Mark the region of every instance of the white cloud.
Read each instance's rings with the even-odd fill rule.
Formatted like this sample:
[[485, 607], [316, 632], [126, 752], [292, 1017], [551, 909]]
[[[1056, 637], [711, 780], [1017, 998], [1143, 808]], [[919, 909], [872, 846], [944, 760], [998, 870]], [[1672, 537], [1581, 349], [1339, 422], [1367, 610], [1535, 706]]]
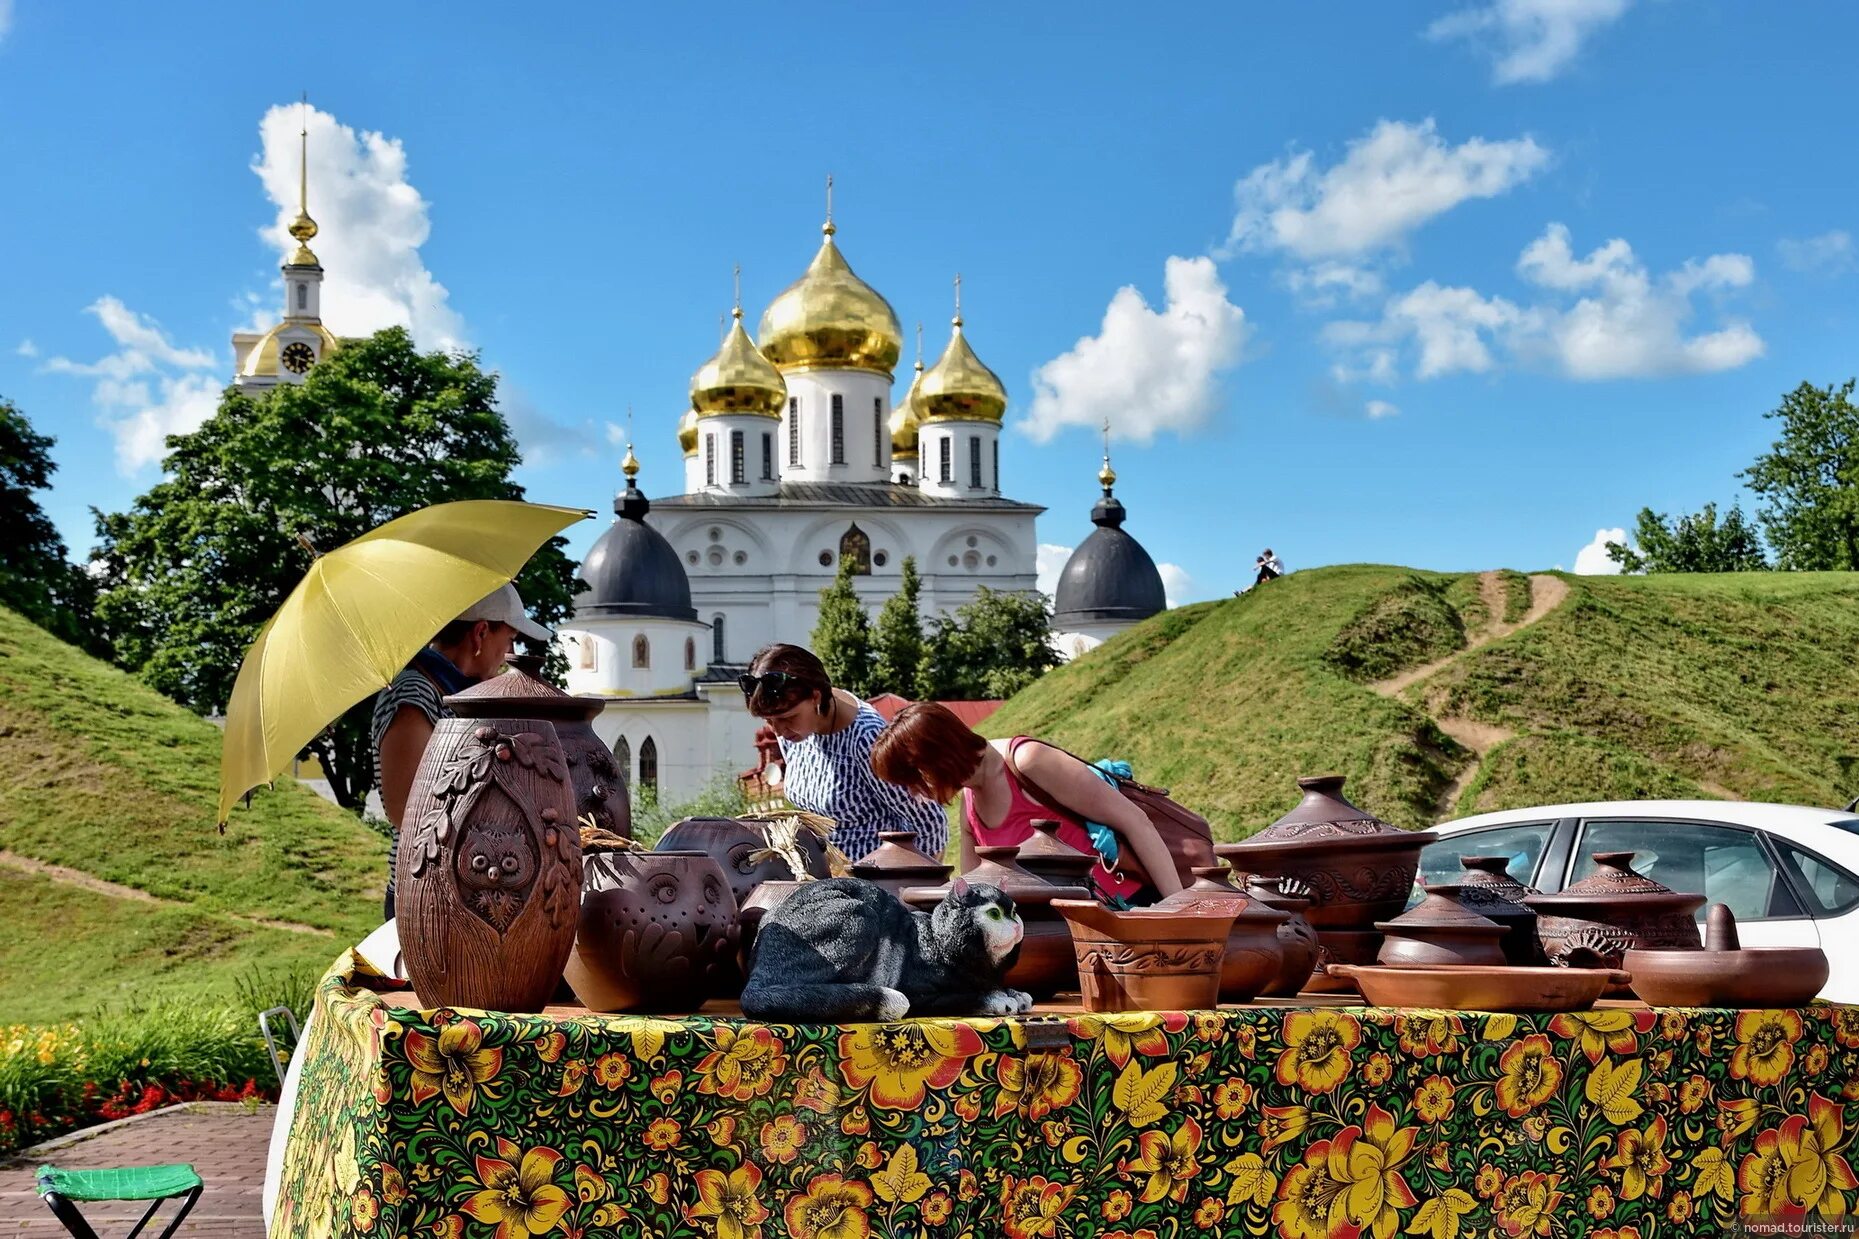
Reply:
[[1397, 416], [1400, 411], [1398, 407], [1389, 402], [1382, 400], [1369, 400], [1365, 406], [1365, 412], [1367, 417], [1372, 420], [1377, 420]]
[[1626, 529], [1618, 528], [1598, 529], [1592, 541], [1578, 550], [1575, 560], [1574, 573], [1580, 575], [1615, 575], [1621, 573], [1620, 565], [1609, 558], [1606, 547], [1609, 542], [1627, 544]]
[[293, 104], [269, 108], [260, 122], [261, 152], [251, 166], [277, 210], [275, 221], [259, 233], [284, 258], [296, 250], [287, 230], [299, 207], [299, 129], [308, 130], [308, 210], [320, 229], [311, 246], [326, 269], [321, 311], [324, 322], [340, 336], [365, 336], [390, 325], [406, 325], [422, 348], [446, 348], [464, 345], [468, 338], [463, 318], [449, 305], [449, 293], [424, 266], [419, 250], [429, 237], [428, 204], [408, 179], [408, 161], [402, 142], [373, 131], [357, 131], [322, 111]]
[[1097, 427], [1107, 417], [1117, 438], [1147, 443], [1160, 431], [1186, 432], [1200, 426], [1219, 404], [1219, 375], [1238, 364], [1247, 334], [1244, 311], [1231, 302], [1211, 258], [1170, 257], [1165, 264], [1166, 306], [1153, 310], [1134, 286], [1121, 287], [1109, 302], [1098, 335], [1081, 338], [1072, 349], [1038, 367], [1032, 377], [1036, 396], [1020, 426], [1034, 441], [1045, 442], [1067, 426]]
[[1225, 251], [1282, 251], [1304, 261], [1357, 256], [1400, 245], [1413, 230], [1469, 199], [1494, 197], [1507, 191], [1548, 165], [1549, 153], [1529, 137], [1497, 142], [1475, 137], [1455, 147], [1441, 139], [1432, 118], [1417, 124], [1382, 120], [1365, 136], [1351, 143], [1342, 161], [1322, 171], [1307, 150], [1259, 167], [1240, 180], [1235, 189], [1237, 209]]
[[35, 358], [39, 356], [40, 350], [33, 340], [28, 338], [22, 340], [17, 346], [15, 350], [16, 355], [26, 358]]
[[[115, 453], [118, 472], [128, 477], [145, 466], [158, 463], [165, 457], [167, 436], [194, 432], [215, 414], [225, 384], [218, 378], [205, 373], [158, 377], [154, 396], [141, 384], [132, 385], [136, 390], [132, 398], [109, 404], [101, 395], [98, 402], [107, 409], [103, 422], [115, 437]], [[107, 408], [123, 409], [122, 416], [108, 416]]]
[[1055, 594], [1058, 579], [1075, 548], [1068, 546], [1041, 543], [1037, 545], [1036, 557], [1037, 589], [1049, 597]]
[[1385, 285], [1380, 274], [1369, 268], [1341, 262], [1323, 262], [1307, 268], [1292, 269], [1283, 276], [1287, 287], [1305, 307], [1320, 309], [1332, 306], [1341, 300], [1361, 301], [1381, 295]]
[[1191, 575], [1184, 569], [1172, 563], [1159, 563], [1157, 568], [1164, 585], [1166, 601], [1170, 608], [1176, 607], [1191, 599], [1195, 588]]
[[1494, 80], [1501, 85], [1551, 80], [1574, 60], [1588, 36], [1622, 17], [1632, 0], [1494, 0], [1482, 6], [1460, 10], [1435, 20], [1425, 33], [1434, 40], [1467, 39], [1484, 47], [1494, 57]]
[[1800, 239], [1783, 238], [1777, 242], [1777, 249], [1785, 266], [1796, 271], [1822, 275], [1836, 275], [1859, 270], [1859, 252], [1850, 233], [1836, 229], [1816, 236]]

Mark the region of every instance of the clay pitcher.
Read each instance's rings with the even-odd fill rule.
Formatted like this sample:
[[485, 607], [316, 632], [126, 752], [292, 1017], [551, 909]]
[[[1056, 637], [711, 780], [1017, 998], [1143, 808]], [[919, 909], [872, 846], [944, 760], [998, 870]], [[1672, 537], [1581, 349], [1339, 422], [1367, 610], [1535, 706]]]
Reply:
[[1157, 909], [1192, 909], [1226, 902], [1239, 911], [1229, 932], [1220, 973], [1219, 997], [1221, 1002], [1248, 1003], [1276, 981], [1284, 962], [1284, 948], [1278, 937], [1279, 930], [1290, 923], [1289, 913], [1261, 905], [1254, 905], [1247, 895], [1225, 880], [1230, 870], [1223, 865], [1194, 867], [1191, 871], [1196, 881], [1153, 905]]
[[721, 869], [711, 857], [699, 852], [602, 850], [587, 855], [577, 938], [564, 975], [583, 1005], [598, 1011], [692, 1012], [703, 1005], [735, 971], [737, 908]]
[[398, 931], [406, 971], [423, 1003], [519, 1012], [538, 1012], [554, 992], [573, 944], [581, 890], [581, 852], [573, 789], [563, 753], [551, 723], [544, 719], [479, 720], [452, 718], [439, 721], [415, 777], [397, 857]]
[[623, 837], [630, 837], [630, 803], [624, 775], [618, 769], [613, 753], [595, 732], [592, 721], [606, 705], [604, 698], [570, 695], [535, 676], [518, 670], [488, 679], [444, 700], [447, 707], [458, 717], [495, 720], [516, 717], [546, 718], [554, 725], [576, 794], [576, 819], [591, 818], [598, 828]]
[[1294, 880], [1256, 874], [1245, 876], [1245, 893], [1256, 903], [1285, 913], [1288, 919], [1278, 930], [1279, 941], [1284, 951], [1284, 963], [1276, 980], [1263, 991], [1264, 996], [1291, 996], [1300, 992], [1310, 983], [1321, 952], [1318, 936], [1303, 914], [1310, 904], [1306, 888]]

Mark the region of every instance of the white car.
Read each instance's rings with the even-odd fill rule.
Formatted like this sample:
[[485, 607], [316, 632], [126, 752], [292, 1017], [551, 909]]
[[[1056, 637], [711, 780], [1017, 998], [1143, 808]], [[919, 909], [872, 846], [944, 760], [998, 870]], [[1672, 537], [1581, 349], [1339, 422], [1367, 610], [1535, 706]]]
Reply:
[[1735, 915], [1744, 946], [1821, 946], [1828, 954], [1831, 972], [1822, 997], [1841, 1002], [1859, 1002], [1859, 837], [1859, 817], [1851, 811], [1744, 802], [1647, 800], [1550, 805], [1481, 814], [1436, 826], [1441, 837], [1424, 849], [1419, 875], [1430, 884], [1457, 880], [1462, 856], [1504, 855], [1511, 876], [1546, 893], [1557, 892], [1594, 870], [1593, 853], [1633, 851], [1637, 871], [1680, 892], [1702, 892], [1708, 901], [1726, 903]]

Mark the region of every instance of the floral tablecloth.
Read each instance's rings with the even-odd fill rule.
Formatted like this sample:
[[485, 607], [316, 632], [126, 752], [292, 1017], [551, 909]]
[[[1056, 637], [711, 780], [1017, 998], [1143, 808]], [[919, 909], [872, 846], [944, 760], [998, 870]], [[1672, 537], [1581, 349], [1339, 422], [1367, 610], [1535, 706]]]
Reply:
[[1308, 1239], [1503, 1236], [1633, 1239], [1730, 1233], [1735, 1219], [1842, 1219], [1859, 1204], [1851, 1147], [1859, 1115], [1859, 1009], [1823, 1005], [1771, 1011], [1605, 1009], [1556, 1017], [1334, 1007], [1228, 1009], [1205, 1013], [793, 1027], [718, 1018], [556, 1017], [392, 1007], [362, 983], [364, 966], [350, 953], [323, 980], [306, 1044], [272, 1235], [516, 1239], [537, 1235], [829, 1239], [1006, 1235], [1010, 1239], [1180, 1239], [1202, 1233]]

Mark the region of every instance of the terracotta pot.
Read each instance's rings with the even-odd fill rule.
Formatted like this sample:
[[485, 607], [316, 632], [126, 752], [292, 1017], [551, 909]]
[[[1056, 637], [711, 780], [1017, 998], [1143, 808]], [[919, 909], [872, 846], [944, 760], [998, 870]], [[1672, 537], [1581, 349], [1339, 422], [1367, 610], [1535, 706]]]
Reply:
[[1457, 885], [1443, 884], [1430, 887], [1421, 903], [1397, 918], [1376, 924], [1385, 936], [1376, 958], [1382, 965], [1432, 966], [1451, 965], [1503, 965], [1506, 961], [1502, 945], [1506, 927], [1471, 910], [1458, 897], [1462, 892]]
[[538, 1012], [552, 997], [573, 944], [582, 881], [580, 839], [574, 820], [574, 792], [556, 732], [546, 719], [477, 720], [449, 717], [438, 722], [414, 778], [396, 867], [399, 940], [407, 975], [424, 1003], [520, 1012]]
[[1151, 906], [1166, 910], [1233, 905], [1239, 910], [1228, 936], [1220, 974], [1219, 1001], [1241, 1003], [1251, 1001], [1277, 980], [1284, 962], [1284, 949], [1277, 932], [1290, 921], [1290, 914], [1253, 903], [1249, 896], [1227, 882], [1223, 876], [1231, 871], [1224, 865], [1191, 868], [1193, 883]]
[[1412, 888], [1423, 846], [1438, 837], [1434, 831], [1405, 831], [1349, 803], [1342, 797], [1343, 775], [1299, 778], [1304, 797], [1299, 806], [1244, 843], [1216, 845], [1215, 852], [1241, 871], [1271, 873], [1298, 879], [1312, 889], [1313, 905], [1305, 914], [1313, 927], [1365, 930], [1376, 921], [1391, 918], [1402, 912]]
[[1115, 912], [1091, 900], [1054, 900], [1054, 906], [1068, 921], [1075, 949], [1083, 1006], [1089, 1012], [1202, 1010], [1217, 1007], [1225, 943], [1236, 915], [1231, 901], [1198, 904], [1195, 908], [1167, 911], [1151, 908]]
[[[744, 906], [757, 885], [772, 879], [791, 880], [797, 878], [786, 861], [773, 856], [757, 860], [752, 857], [768, 848], [768, 840], [761, 824], [730, 818], [684, 818], [669, 828], [655, 845], [658, 851], [701, 851], [717, 862], [725, 875], [738, 906]], [[824, 842], [809, 829], [798, 832], [798, 845], [812, 877], [823, 878], [831, 876]]]
[[1353, 992], [1357, 988], [1352, 978], [1332, 971], [1332, 965], [1374, 966], [1384, 937], [1378, 930], [1326, 929], [1316, 930], [1319, 943], [1319, 960], [1304, 988], [1305, 993]]
[[1278, 928], [1277, 934], [1284, 956], [1279, 975], [1263, 992], [1263, 996], [1292, 996], [1305, 989], [1319, 960], [1320, 946], [1317, 934], [1304, 915], [1310, 904], [1306, 887], [1294, 880], [1250, 873], [1245, 880], [1246, 895], [1257, 905], [1272, 908], [1286, 914], [1288, 920]]
[[753, 959], [753, 944], [761, 920], [782, 903], [805, 883], [799, 880], [770, 879], [756, 885], [738, 911], [738, 956], [739, 972], [734, 991], [721, 996], [733, 996], [741, 987], [750, 972]]
[[[967, 880], [996, 886], [1013, 900], [1022, 920], [1024, 935], [1016, 957], [1003, 980], [1007, 987], [1022, 990], [1041, 1000], [1077, 987], [1076, 959], [1067, 922], [1052, 905], [1056, 899], [1091, 899], [1088, 888], [1054, 886], [1017, 865], [1017, 847], [982, 847], [975, 849], [978, 864], [962, 876]], [[925, 911], [935, 908], [949, 892], [949, 882], [938, 886], [906, 888], [901, 897], [908, 906]]]
[[1539, 892], [1509, 876], [1507, 859], [1499, 856], [1464, 856], [1459, 859], [1463, 872], [1459, 882], [1458, 901], [1479, 914], [1504, 926], [1506, 931], [1502, 944], [1506, 960], [1516, 966], [1540, 965], [1545, 962], [1536, 931], [1537, 914], [1519, 900]]
[[1333, 964], [1331, 969], [1356, 984], [1372, 1006], [1383, 1007], [1533, 1013], [1587, 1010], [1609, 985], [1627, 982], [1627, 973], [1610, 970], [1559, 969], [1504, 966], [1415, 967], [1385, 967]]
[[1705, 950], [1626, 950], [1625, 957], [1634, 993], [1651, 1006], [1751, 1008], [1784, 1008], [1802, 1006], [1818, 995], [1831, 973], [1827, 956], [1821, 948], [1741, 948], [1734, 916], [1728, 906], [1716, 902], [1707, 909]]
[[1527, 895], [1522, 901], [1538, 914], [1537, 934], [1547, 960], [1559, 966], [1619, 968], [1626, 949], [1701, 950], [1702, 945], [1693, 913], [1704, 903], [1704, 895], [1680, 894], [1631, 870], [1632, 852], [1593, 853], [1597, 869], [1560, 893]]
[[1090, 873], [1099, 861], [1096, 856], [1079, 850], [1057, 837], [1058, 822], [1051, 819], [1035, 819], [1032, 823], [1034, 833], [1018, 846], [1018, 862], [1021, 867], [1055, 885], [1090, 887]]
[[489, 679], [444, 700], [455, 715], [465, 718], [500, 719], [516, 717], [545, 718], [553, 723], [565, 757], [576, 795], [576, 819], [592, 818], [597, 827], [622, 837], [630, 837], [630, 802], [624, 773], [619, 770], [612, 752], [595, 732], [592, 721], [606, 705], [605, 698], [570, 695], [531, 674], [515, 671]]
[[690, 1012], [712, 997], [735, 964], [737, 909], [719, 865], [700, 852], [602, 851], [587, 855], [580, 918], [574, 953], [564, 974], [583, 1005], [594, 1011]]
[[879, 846], [852, 864], [850, 870], [851, 876], [870, 881], [898, 896], [907, 887], [931, 885], [948, 880], [953, 868], [920, 851], [915, 845], [915, 831], [879, 831]]

